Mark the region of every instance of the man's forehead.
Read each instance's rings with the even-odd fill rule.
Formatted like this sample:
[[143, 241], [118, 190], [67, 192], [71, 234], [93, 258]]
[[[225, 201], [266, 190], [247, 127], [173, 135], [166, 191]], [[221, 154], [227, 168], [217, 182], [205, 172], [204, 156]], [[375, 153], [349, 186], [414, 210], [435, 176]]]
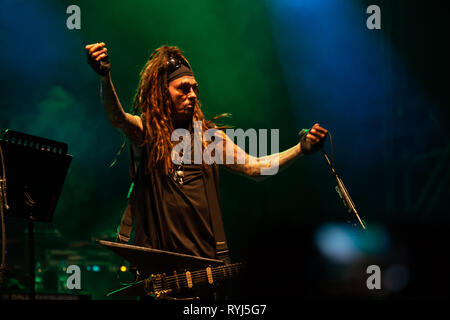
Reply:
[[183, 83], [187, 83], [193, 85], [197, 83], [195, 79], [195, 77], [191, 76], [184, 76], [170, 82], [169, 85], [177, 86], [183, 84]]

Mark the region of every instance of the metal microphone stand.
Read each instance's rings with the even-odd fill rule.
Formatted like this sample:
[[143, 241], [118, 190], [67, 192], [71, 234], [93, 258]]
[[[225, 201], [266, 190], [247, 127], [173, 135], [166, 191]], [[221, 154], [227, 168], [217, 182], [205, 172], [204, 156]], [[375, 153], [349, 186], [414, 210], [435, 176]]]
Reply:
[[348, 208], [348, 212], [353, 213], [355, 214], [357, 218], [363, 229], [366, 229], [365, 225], [360, 218], [357, 211], [355, 206], [342, 180], [334, 168], [329, 159], [328, 156], [323, 148], [322, 147], [322, 152], [337, 182], [337, 186], [335, 188], [336, 191], [340, 197], [343, 201], [344, 205]]
[[[335, 189], [339, 196], [343, 201], [344, 205], [348, 208], [348, 212], [352, 213], [353, 212], [356, 216], [359, 222], [364, 230], [366, 229], [365, 225], [360, 218], [353, 202], [342, 180], [337, 173], [329, 159], [322, 145], [321, 150], [337, 182]], [[299, 132], [300, 140], [306, 140], [306, 135], [312, 128], [308, 129], [303, 129]], [[331, 140], [331, 132], [330, 135]], [[332, 140], [331, 143], [332, 145]]]

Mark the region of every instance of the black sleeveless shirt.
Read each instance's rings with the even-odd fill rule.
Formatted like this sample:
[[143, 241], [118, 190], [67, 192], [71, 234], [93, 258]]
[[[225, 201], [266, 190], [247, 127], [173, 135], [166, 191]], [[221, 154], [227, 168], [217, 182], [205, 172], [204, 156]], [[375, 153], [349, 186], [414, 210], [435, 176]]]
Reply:
[[210, 258], [216, 258], [216, 245], [211, 219], [214, 209], [221, 217], [218, 189], [218, 165], [212, 165], [204, 166], [200, 164], [183, 164], [184, 177], [181, 185], [171, 174], [167, 175], [160, 167], [153, 168], [146, 174], [145, 165], [147, 161], [144, 149], [132, 148], [140, 153], [140, 164], [137, 169], [137, 173], [134, 180], [135, 184], [130, 200], [130, 205], [136, 222], [135, 237], [134, 241], [135, 245]]

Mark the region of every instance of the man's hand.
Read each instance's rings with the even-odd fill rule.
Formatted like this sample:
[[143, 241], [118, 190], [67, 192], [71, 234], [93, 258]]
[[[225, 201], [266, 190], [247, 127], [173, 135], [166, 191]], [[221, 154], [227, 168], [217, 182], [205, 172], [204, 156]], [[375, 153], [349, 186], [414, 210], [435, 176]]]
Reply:
[[107, 52], [107, 48], [105, 47], [105, 43], [101, 42], [103, 43], [98, 43], [86, 45], [87, 61], [92, 68], [97, 73], [102, 76], [106, 76], [110, 72], [111, 66], [108, 57]]
[[311, 154], [321, 149], [323, 145], [328, 132], [327, 130], [321, 127], [320, 127], [318, 123], [317, 123], [310, 129], [312, 130], [308, 131], [306, 135], [304, 135], [300, 142], [301, 144], [301, 149], [302, 153], [307, 154]]

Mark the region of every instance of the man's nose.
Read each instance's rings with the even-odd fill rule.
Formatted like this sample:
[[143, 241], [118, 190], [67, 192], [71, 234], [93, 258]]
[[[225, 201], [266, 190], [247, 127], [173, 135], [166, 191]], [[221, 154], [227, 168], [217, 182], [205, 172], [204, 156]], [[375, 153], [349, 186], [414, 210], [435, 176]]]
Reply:
[[192, 87], [191, 87], [187, 97], [189, 98], [187, 99], [195, 99], [197, 97], [195, 92]]

